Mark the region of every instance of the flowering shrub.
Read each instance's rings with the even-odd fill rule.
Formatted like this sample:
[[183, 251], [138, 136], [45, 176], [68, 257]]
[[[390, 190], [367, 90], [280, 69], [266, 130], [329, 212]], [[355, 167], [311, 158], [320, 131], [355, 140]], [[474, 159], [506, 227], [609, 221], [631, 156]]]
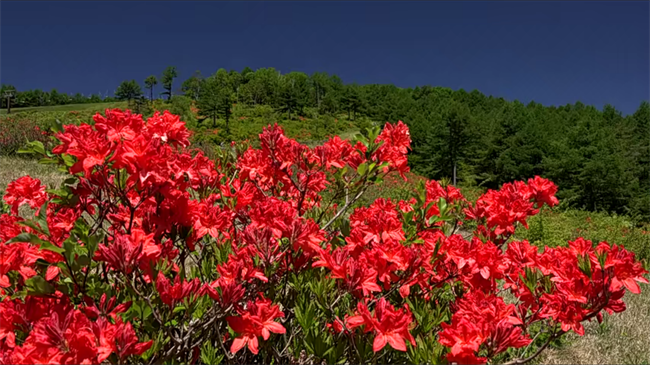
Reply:
[[571, 209], [564, 211], [560, 209], [545, 209], [529, 223], [531, 229], [518, 228], [515, 234], [518, 238], [526, 239], [533, 244], [538, 245], [542, 243], [547, 246], [554, 247], [565, 244], [568, 239], [572, 241], [580, 237], [593, 241], [601, 241], [616, 242], [634, 253], [637, 260], [642, 261], [647, 269], [650, 257], [650, 238], [642, 226], [636, 226], [634, 221], [630, 217], [600, 212], [594, 212]]
[[41, 129], [42, 123], [38, 123], [31, 119], [7, 116], [0, 119], [0, 155], [13, 155], [28, 141], [36, 141], [47, 142], [49, 139], [46, 132]]
[[[287, 138], [279, 126], [269, 126], [260, 135], [260, 149], [234, 143], [213, 161], [189, 147], [189, 132], [179, 118], [166, 112], [145, 120], [139, 115], [108, 109], [105, 116], [95, 115], [95, 125], [66, 126], [56, 134], [58, 145], [48, 152], [38, 141], [30, 145], [48, 163], [57, 163], [69, 170], [69, 177], [59, 190], [45, 190], [38, 180], [26, 176], [11, 183], [4, 198], [9, 213], [0, 215], [0, 363], [213, 363], [430, 362], [483, 363], [508, 356], [514, 364], [529, 361], [555, 339], [568, 331], [583, 332], [582, 322], [626, 309], [622, 299], [626, 289], [638, 294], [646, 273], [630, 252], [614, 244], [576, 239], [567, 246], [539, 251], [528, 243], [510, 240], [516, 225], [523, 225], [545, 205], [556, 205], [555, 184], [541, 178], [504, 185], [499, 191], [489, 191], [472, 204], [456, 188], [429, 181], [408, 200], [395, 201], [379, 198], [368, 206], [347, 211], [369, 187], [391, 172], [405, 176], [410, 139], [407, 127], [400, 122], [367, 133], [351, 143], [336, 137], [313, 149]], [[458, 228], [472, 220], [477, 228], [469, 240], [458, 234]], [[25, 203], [35, 210], [32, 220], [19, 217], [16, 210]], [[507, 291], [517, 300], [508, 305], [501, 295]]]

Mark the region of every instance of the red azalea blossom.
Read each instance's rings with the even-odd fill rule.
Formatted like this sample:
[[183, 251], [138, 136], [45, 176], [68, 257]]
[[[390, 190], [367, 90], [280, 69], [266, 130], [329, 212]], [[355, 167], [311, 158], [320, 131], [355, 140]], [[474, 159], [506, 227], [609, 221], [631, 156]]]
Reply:
[[356, 316], [348, 318], [347, 323], [350, 328], [354, 328], [363, 325], [365, 328], [365, 332], [375, 332], [375, 337], [373, 347], [373, 352], [378, 352], [388, 343], [393, 348], [400, 351], [407, 351], [405, 340], [415, 346], [415, 341], [409, 332], [408, 327], [412, 320], [412, 316], [407, 305], [402, 309], [396, 310], [382, 297], [377, 303], [375, 307], [374, 316], [371, 315], [366, 305], [359, 302], [357, 309], [358, 313]]
[[[386, 124], [375, 140], [348, 141], [335, 136], [314, 148], [288, 137], [280, 125], [268, 125], [259, 136], [259, 149], [247, 142], [227, 144], [211, 155], [189, 148], [191, 133], [177, 115], [157, 112], [148, 120], [137, 114], [116, 109], [94, 116], [94, 124], [67, 125], [53, 136], [60, 142], [45, 158], [66, 168], [69, 176], [58, 189], [46, 192], [40, 181], [27, 176], [10, 183], [4, 198], [11, 210], [0, 216], [0, 363], [196, 362], [223, 355], [236, 362], [293, 361], [295, 343], [305, 343], [312, 357], [330, 342], [337, 347], [316, 360], [353, 361], [347, 354], [367, 355], [365, 341], [381, 359], [407, 360], [404, 352], [418, 345], [412, 335], [438, 342], [446, 348], [429, 359], [433, 362], [485, 363], [529, 345], [537, 330], [584, 333], [583, 322], [625, 310], [624, 294], [640, 292], [648, 274], [635, 255], [619, 245], [576, 238], [565, 246], [537, 248], [526, 241], [512, 240], [515, 231], [543, 209], [557, 205], [557, 185], [541, 177], [507, 183], [469, 203], [458, 188], [427, 179], [413, 195], [393, 200], [379, 197], [366, 206], [358, 205], [363, 192], [384, 177], [394, 189], [406, 178], [411, 138], [405, 123]], [[17, 216], [24, 203], [36, 210], [31, 218]], [[205, 342], [210, 338], [231, 343], [229, 352], [219, 344]], [[507, 290], [517, 304], [505, 304], [502, 294]], [[310, 323], [319, 333], [295, 327]]]
[[172, 285], [162, 272], [159, 272], [156, 281], [156, 288], [160, 294], [162, 302], [173, 308], [177, 303], [190, 296], [200, 296], [204, 294], [204, 290], [201, 286], [198, 278], [191, 281], [181, 281], [180, 276], [176, 276]]
[[279, 309], [278, 305], [273, 305], [271, 301], [262, 296], [254, 302], [248, 302], [247, 309], [241, 312], [239, 316], [231, 316], [226, 318], [227, 322], [233, 330], [240, 335], [233, 340], [230, 351], [235, 354], [246, 345], [253, 354], [258, 354], [258, 337], [261, 336], [264, 340], [268, 340], [270, 333], [284, 334], [286, 330], [280, 323], [273, 321], [277, 318], [283, 318], [284, 314]]
[[7, 204], [11, 205], [11, 213], [17, 216], [19, 207], [24, 204], [28, 204], [33, 209], [38, 209], [44, 204], [47, 198], [45, 191], [45, 186], [41, 185], [41, 180], [32, 178], [29, 176], [24, 176], [10, 183], [7, 187], [4, 199]]

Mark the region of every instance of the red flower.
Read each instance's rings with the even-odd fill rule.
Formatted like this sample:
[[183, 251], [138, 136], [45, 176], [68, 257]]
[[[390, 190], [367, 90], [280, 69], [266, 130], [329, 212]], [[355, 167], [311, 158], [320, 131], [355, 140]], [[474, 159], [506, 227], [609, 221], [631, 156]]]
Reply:
[[100, 299], [99, 306], [96, 305], [92, 298], [88, 297], [84, 297], [84, 301], [86, 305], [83, 309], [84, 313], [91, 319], [96, 319], [100, 317], [107, 317], [116, 318], [117, 314], [126, 312], [130, 308], [132, 303], [131, 301], [117, 304], [117, 297], [112, 297], [107, 300], [107, 296], [104, 292]]
[[52, 152], [56, 154], [68, 154], [77, 158], [77, 162], [70, 168], [70, 172], [74, 174], [83, 171], [88, 179], [92, 174], [94, 167], [105, 163], [105, 159], [109, 156], [113, 148], [107, 139], [105, 134], [99, 131], [93, 130], [87, 123], [80, 126], [68, 125], [64, 126], [64, 132], [60, 132], [55, 136], [63, 143], [54, 148]]
[[23, 345], [23, 352], [26, 356], [25, 362], [46, 363], [75, 364], [91, 363], [97, 355], [97, 349], [95, 345], [95, 337], [92, 330], [90, 321], [80, 311], [72, 309], [66, 312], [53, 311], [50, 316], [37, 322]]
[[490, 347], [490, 354], [497, 354], [511, 348], [519, 348], [527, 345], [532, 341], [523, 335], [521, 328], [516, 326], [522, 322], [514, 316], [514, 306], [505, 304], [502, 298], [491, 295], [487, 296], [480, 291], [472, 291], [457, 301], [457, 311], [453, 314], [451, 324], [442, 323], [443, 330], [438, 338], [440, 343], [451, 348], [448, 360], [451, 361], [455, 358], [470, 358], [477, 355], [481, 345], [487, 343]]
[[130, 235], [120, 234], [116, 234], [112, 242], [109, 246], [99, 245], [95, 256], [96, 260], [107, 262], [108, 266], [115, 270], [130, 274], [137, 265], [144, 270], [149, 269], [149, 262], [156, 262], [161, 255], [161, 248], [155, 244], [153, 238], [154, 234], [147, 235], [140, 229], [135, 228]]
[[382, 291], [376, 281], [377, 273], [375, 270], [364, 265], [350, 256], [350, 252], [344, 248], [337, 248], [331, 254], [326, 250], [321, 250], [318, 255], [320, 259], [313, 263], [312, 267], [325, 267], [331, 270], [331, 277], [335, 279], [340, 279], [344, 281], [347, 288], [357, 297], [368, 295], [372, 292]]
[[158, 140], [163, 143], [168, 143], [174, 145], [179, 145], [185, 147], [189, 146], [189, 139], [190, 133], [187, 129], [184, 122], [181, 121], [179, 116], [171, 114], [169, 111], [165, 111], [161, 116], [157, 111], [152, 117], [147, 120], [146, 127], [147, 132], [153, 139]]
[[477, 324], [472, 322], [467, 318], [462, 318], [458, 316], [454, 316], [451, 325], [444, 323], [441, 325], [443, 329], [439, 336], [439, 342], [443, 345], [451, 347], [450, 355], [457, 356], [463, 354], [466, 356], [469, 355], [473, 356], [478, 350], [480, 345], [487, 339], [487, 335], [483, 333], [482, 329]]
[[542, 178], [538, 176], [533, 177], [535, 178], [528, 180], [528, 186], [531, 188], [533, 196], [537, 203], [538, 207], [540, 207], [544, 204], [546, 204], [550, 207], [556, 206], [559, 202], [555, 195], [557, 191], [557, 186], [552, 182], [548, 180]]
[[141, 343], [138, 343], [138, 339], [132, 326], [129, 322], [124, 323], [119, 316], [115, 324], [114, 335], [115, 350], [114, 351], [120, 359], [124, 359], [129, 356], [134, 355], [140, 355], [150, 348], [153, 344], [153, 340]]
[[[384, 142], [377, 150], [373, 156], [373, 159], [382, 162], [389, 162], [391, 168], [398, 171], [405, 180], [405, 173], [410, 170], [407, 164], [407, 159], [406, 155], [410, 147], [411, 140], [408, 128], [402, 121], [398, 121], [398, 123], [394, 125], [387, 123], [374, 143]], [[387, 167], [384, 172], [388, 172]]]
[[45, 186], [41, 185], [41, 180], [32, 178], [29, 176], [24, 176], [9, 183], [4, 198], [7, 204], [11, 205], [11, 213], [17, 216], [19, 207], [24, 204], [28, 204], [33, 209], [38, 209], [44, 204], [47, 198], [45, 191]]
[[93, 118], [95, 122], [95, 126], [96, 130], [106, 134], [106, 138], [111, 142], [117, 142], [125, 140], [132, 140], [139, 134], [140, 134], [144, 126], [141, 115], [132, 115], [130, 111], [123, 112], [118, 109], [111, 110], [109, 109], [105, 109], [106, 118], [97, 113]]
[[176, 276], [173, 285], [170, 282], [160, 270], [159, 270], [156, 282], [156, 289], [158, 290], [162, 302], [173, 308], [175, 307], [177, 303], [186, 298], [192, 296], [200, 296], [204, 295], [204, 290], [198, 277], [191, 281], [180, 281], [180, 276]]
[[365, 328], [365, 332], [374, 332], [376, 335], [373, 344], [373, 351], [378, 352], [388, 343], [393, 348], [400, 351], [407, 351], [405, 340], [409, 341], [415, 347], [415, 341], [409, 332], [408, 327], [412, 320], [412, 316], [407, 304], [403, 309], [397, 310], [382, 297], [376, 304], [373, 318], [365, 303], [358, 302], [356, 315], [347, 319], [348, 327], [352, 329], [363, 325]]
[[283, 318], [284, 314], [280, 311], [278, 305], [272, 305], [271, 301], [262, 296], [254, 302], [249, 301], [246, 310], [240, 313], [242, 316], [231, 316], [226, 319], [231, 328], [241, 336], [234, 339], [230, 351], [234, 354], [247, 345], [250, 351], [256, 355], [258, 352], [258, 337], [262, 336], [264, 340], [268, 340], [270, 333], [282, 334], [286, 332], [285, 328], [281, 324], [274, 321], [277, 318]]

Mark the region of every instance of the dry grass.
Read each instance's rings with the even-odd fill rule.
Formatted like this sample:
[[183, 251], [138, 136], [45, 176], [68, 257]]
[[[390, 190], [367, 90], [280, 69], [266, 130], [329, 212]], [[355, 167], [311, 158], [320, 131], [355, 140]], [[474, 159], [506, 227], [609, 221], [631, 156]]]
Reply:
[[603, 322], [600, 326], [596, 320], [585, 325], [585, 335], [581, 337], [574, 334], [569, 335], [568, 344], [561, 348], [551, 349], [544, 352], [538, 362], [542, 364], [650, 364], [650, 336], [649, 332], [650, 326], [650, 289], [649, 285], [643, 285], [641, 295], [635, 295], [628, 292], [624, 297], [627, 307], [626, 311], [611, 316], [605, 315]]
[[8, 184], [12, 181], [26, 175], [40, 179], [43, 184], [50, 188], [58, 187], [65, 178], [64, 174], [51, 165], [41, 165], [36, 160], [14, 157], [0, 156], [0, 192], [4, 192]]

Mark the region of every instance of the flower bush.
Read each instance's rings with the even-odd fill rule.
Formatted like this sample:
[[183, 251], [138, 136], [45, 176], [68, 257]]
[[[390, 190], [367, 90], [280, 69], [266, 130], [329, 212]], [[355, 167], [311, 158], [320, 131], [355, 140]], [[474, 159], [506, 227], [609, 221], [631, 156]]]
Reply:
[[43, 123], [38, 123], [31, 119], [18, 117], [6, 116], [0, 118], [0, 155], [14, 155], [28, 141], [36, 141], [47, 142], [49, 139], [46, 132], [41, 129]]
[[[70, 174], [60, 190], [48, 190], [28, 175], [9, 184], [5, 197], [5, 214], [0, 215], [0, 363], [338, 363], [342, 362], [481, 363], [496, 361], [523, 363], [536, 357], [548, 344], [570, 330], [582, 334], [582, 322], [626, 309], [622, 299], [626, 290], [639, 294], [646, 272], [625, 248], [605, 242], [595, 243], [579, 238], [564, 247], [538, 249], [525, 241], [513, 241], [510, 236], [544, 205], [556, 206], [555, 184], [539, 177], [504, 185], [499, 191], [490, 190], [473, 203], [464, 198], [458, 189], [429, 180], [405, 200], [376, 199], [371, 205], [348, 211], [368, 188], [390, 173], [408, 173], [407, 156], [410, 143], [408, 128], [400, 122], [367, 132], [352, 142], [335, 137], [312, 149], [285, 136], [280, 126], [269, 126], [259, 135], [260, 149], [234, 143], [213, 161], [188, 146], [190, 134], [181, 119], [167, 112], [148, 118], [115, 109], [94, 117], [95, 124], [67, 125], [54, 134], [58, 144], [49, 152], [38, 140], [29, 146], [45, 163], [57, 163]], [[35, 211], [31, 220], [18, 216], [18, 207], [26, 204]], [[460, 227], [471, 222], [476, 229], [469, 239], [458, 234]]]

